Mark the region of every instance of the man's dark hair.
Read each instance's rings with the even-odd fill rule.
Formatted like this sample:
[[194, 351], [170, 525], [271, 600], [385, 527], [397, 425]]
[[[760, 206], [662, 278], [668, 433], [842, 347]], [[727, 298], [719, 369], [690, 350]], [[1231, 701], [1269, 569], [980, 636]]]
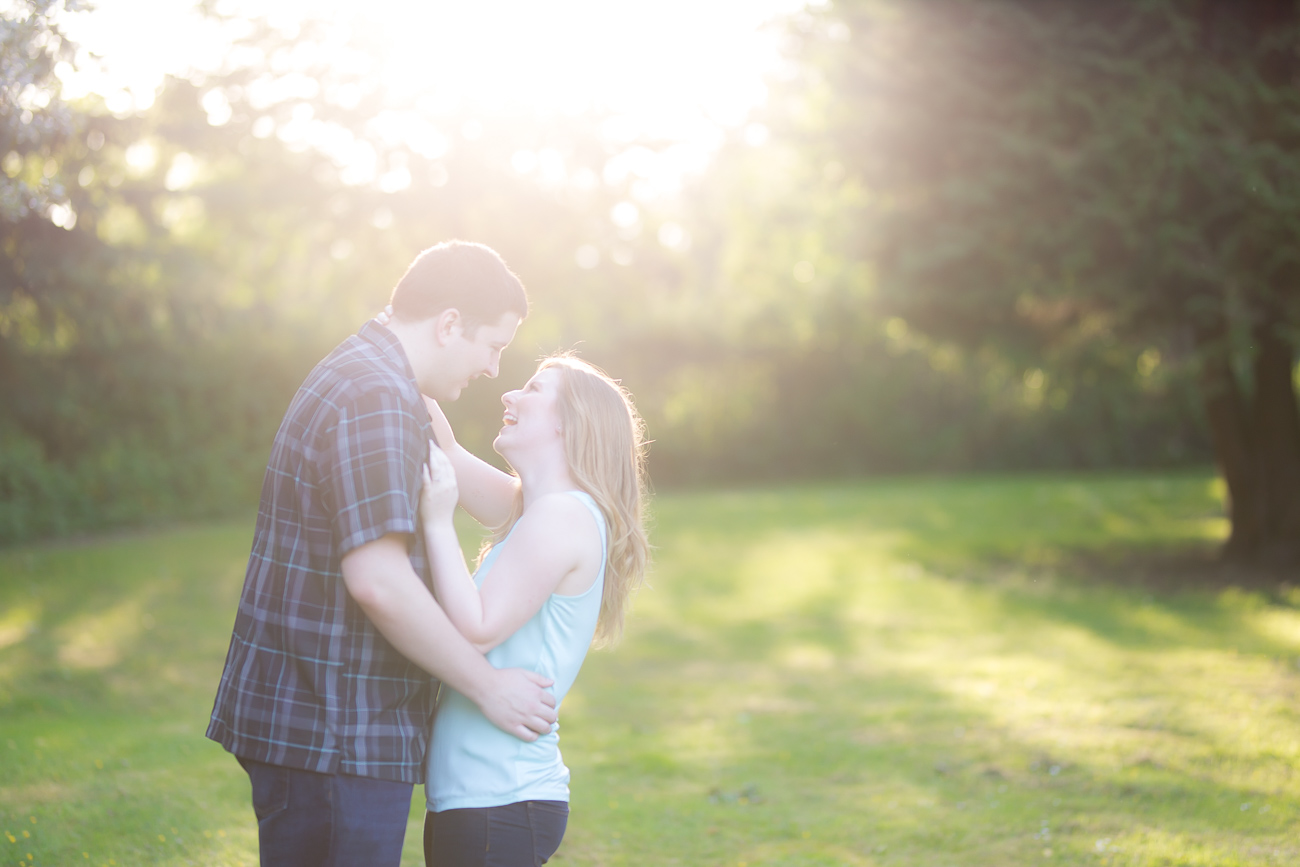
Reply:
[[506, 312], [514, 312], [522, 319], [528, 314], [528, 300], [522, 283], [494, 250], [482, 244], [453, 240], [441, 243], [420, 253], [394, 288], [390, 301], [395, 317], [410, 322], [431, 319], [450, 307], [458, 310], [467, 329], [472, 332], [477, 326], [495, 324]]

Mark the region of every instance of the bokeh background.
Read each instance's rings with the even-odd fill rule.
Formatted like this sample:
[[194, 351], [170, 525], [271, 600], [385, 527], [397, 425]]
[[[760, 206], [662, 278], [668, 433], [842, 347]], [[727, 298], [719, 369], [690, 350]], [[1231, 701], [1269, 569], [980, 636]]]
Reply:
[[500, 391], [522, 382], [539, 354], [574, 347], [632, 389], [654, 440], [650, 470], [659, 488], [784, 479], [988, 470], [1222, 466], [1234, 523], [1228, 551], [1244, 559], [1294, 563], [1300, 538], [1300, 449], [1295, 366], [1300, 303], [1300, 127], [1295, 3], [1279, 0], [1050, 3], [980, 0], [613, 4], [201, 2], [197, 7], [132, 0], [9, 0], [0, 6], [0, 248], [0, 543], [246, 511], [254, 504], [269, 443], [290, 395], [314, 362], [376, 310], [417, 251], [451, 237], [496, 247], [529, 287], [534, 307], [494, 384], [477, 383], [451, 411], [470, 447], [487, 452]]
[[[528, 286], [534, 306], [494, 381], [477, 381], [448, 409], [465, 444], [488, 456], [503, 391], [525, 381], [540, 354], [572, 348], [626, 382], [649, 424], [654, 566], [615, 653], [593, 653], [564, 707], [564, 754], [574, 773], [571, 822], [556, 864], [627, 865], [1286, 867], [1300, 863], [1300, 40], [1300, 0], [553, 0], [388, 0], [0, 0], [0, 864], [224, 865], [254, 864], [258, 847], [245, 774], [204, 732], [236, 609], [265, 459], [285, 406], [312, 365], [380, 308], [412, 257], [435, 242], [460, 237], [496, 247]], [[415, 790], [402, 864], [421, 865], [422, 792]], [[462, 541], [472, 555], [480, 529], [463, 520]]]

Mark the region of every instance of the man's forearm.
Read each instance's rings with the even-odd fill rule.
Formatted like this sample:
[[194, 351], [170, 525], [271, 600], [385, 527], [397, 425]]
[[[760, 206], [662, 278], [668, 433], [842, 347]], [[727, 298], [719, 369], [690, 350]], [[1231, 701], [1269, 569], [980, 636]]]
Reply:
[[345, 578], [349, 591], [374, 625], [395, 648], [412, 662], [476, 702], [493, 669], [490, 664], [456, 629], [411, 568], [403, 547], [398, 558], [388, 557], [386, 563], [364, 563], [350, 578], [345, 568]]
[[515, 669], [496, 670], [454, 627], [416, 574], [408, 558], [407, 535], [390, 534], [352, 550], [342, 557], [341, 570], [348, 593], [393, 647], [418, 666], [447, 683], [477, 705], [492, 724], [524, 740], [534, 740], [537, 735], [547, 733], [556, 719], [554, 698], [545, 691], [553, 682], [534, 673]]

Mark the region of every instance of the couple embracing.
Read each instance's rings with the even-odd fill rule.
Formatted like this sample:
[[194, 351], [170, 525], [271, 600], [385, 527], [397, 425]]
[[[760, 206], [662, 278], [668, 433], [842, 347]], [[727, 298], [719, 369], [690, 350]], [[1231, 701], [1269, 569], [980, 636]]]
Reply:
[[[483, 245], [448, 241], [418, 255], [392, 293], [391, 314], [367, 323], [316, 366], [294, 397], [273, 443], [233, 635], [207, 735], [235, 755], [250, 777], [262, 865], [398, 865], [415, 782], [426, 786], [425, 860], [439, 867], [542, 865], [557, 849], [568, 819], [568, 774], [558, 750], [557, 712], [593, 641], [617, 636], [628, 596], [643, 576], [648, 546], [642, 523], [643, 428], [627, 392], [597, 368], [570, 356], [548, 357], [522, 389], [504, 394], [504, 425], [493, 446], [515, 471], [503, 473], [460, 447], [436, 401], [456, 399], [472, 378], [497, 376], [499, 357], [529, 309], [525, 289], [497, 254]], [[473, 576], [468, 571], [451, 519], [457, 504], [495, 533]]]

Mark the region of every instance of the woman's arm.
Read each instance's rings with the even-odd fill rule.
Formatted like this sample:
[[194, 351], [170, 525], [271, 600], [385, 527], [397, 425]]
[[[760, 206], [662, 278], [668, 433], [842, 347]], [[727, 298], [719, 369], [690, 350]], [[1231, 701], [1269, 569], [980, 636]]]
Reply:
[[518, 478], [502, 471], [475, 456], [457, 443], [449, 422], [436, 401], [426, 396], [425, 400], [431, 419], [436, 440], [451, 462], [459, 489], [460, 505], [478, 522], [489, 527], [498, 527], [509, 517], [519, 486]]
[[426, 545], [433, 572], [435, 597], [456, 629], [482, 652], [497, 646], [530, 619], [567, 576], [577, 571], [594, 575], [599, 565], [600, 549], [598, 530], [586, 507], [569, 495], [556, 494], [538, 499], [521, 517], [481, 588], [476, 588], [464, 561], [452, 521], [456, 497], [456, 483], [450, 462], [433, 447], [425, 470], [421, 501], [421, 518], [424, 524]]

